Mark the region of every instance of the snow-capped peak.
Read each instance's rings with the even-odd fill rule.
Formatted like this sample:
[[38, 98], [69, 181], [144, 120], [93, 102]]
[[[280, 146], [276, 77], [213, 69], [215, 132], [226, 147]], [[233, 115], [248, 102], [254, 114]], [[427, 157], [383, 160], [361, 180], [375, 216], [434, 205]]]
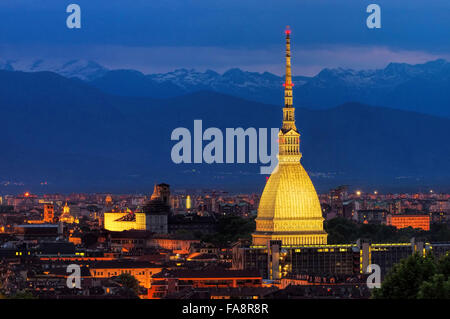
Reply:
[[0, 60], [0, 69], [4, 70], [15, 71], [33, 72], [48, 71], [54, 72], [69, 78], [74, 77], [89, 81], [102, 76], [108, 72], [108, 69], [93, 61], [79, 59], [75, 60], [53, 60], [36, 59], [32, 60]]

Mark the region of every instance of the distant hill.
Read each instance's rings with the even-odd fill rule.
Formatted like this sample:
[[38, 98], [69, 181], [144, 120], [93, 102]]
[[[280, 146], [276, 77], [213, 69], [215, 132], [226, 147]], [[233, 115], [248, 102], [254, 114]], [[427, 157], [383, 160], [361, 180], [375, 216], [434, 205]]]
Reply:
[[[325, 69], [313, 77], [294, 76], [294, 100], [296, 105], [316, 109], [328, 108], [350, 102], [358, 102], [364, 104], [388, 107], [436, 115], [450, 117], [450, 62], [440, 59], [422, 64], [412, 65], [404, 63], [391, 63], [383, 69], [357, 71], [343, 68]], [[55, 62], [43, 60], [27, 62], [7, 60], [0, 62], [0, 69], [6, 70], [37, 71], [52, 71], [69, 78], [75, 77], [85, 81], [107, 93], [124, 96], [160, 98], [168, 98], [201, 91], [213, 91], [259, 102], [281, 105], [283, 93], [282, 89], [283, 77], [266, 72], [262, 73], [244, 71], [237, 68], [230, 69], [222, 74], [210, 70], [203, 72], [185, 69], [180, 69], [167, 73], [146, 75], [136, 70], [109, 70], [93, 61], [75, 60]]]
[[93, 61], [79, 59], [63, 60], [47, 60], [43, 59], [27, 60], [20, 60], [12, 59], [4, 60], [0, 59], [0, 70], [14, 71], [35, 72], [50, 71], [69, 78], [74, 77], [89, 81], [104, 76], [109, 70], [105, 67]]
[[[263, 128], [279, 127], [281, 122], [281, 107], [242, 99], [224, 94], [204, 91], [166, 99], [156, 99], [140, 97], [123, 97], [110, 95], [79, 80], [66, 78], [50, 72], [25, 73], [0, 70], [0, 102], [3, 154], [0, 158], [0, 181], [24, 182], [23, 189], [35, 191], [148, 191], [156, 181], [164, 181], [179, 187], [214, 187], [237, 191], [260, 191], [264, 185], [265, 176], [258, 174], [260, 164], [211, 165], [205, 164], [175, 165], [170, 160], [171, 141], [170, 134], [177, 127], [193, 128], [193, 119], [202, 119], [204, 128], [248, 127]], [[347, 103], [334, 108], [317, 110], [296, 108], [297, 125], [302, 135], [301, 150], [303, 154], [302, 162], [319, 190], [325, 191], [329, 188], [343, 183], [364, 187], [376, 187], [380, 190], [411, 189], [434, 187], [450, 189], [450, 145], [447, 140], [450, 135], [450, 119], [381, 107], [373, 107], [356, 103]], [[14, 190], [9, 186], [0, 188], [1, 193]], [[48, 185], [40, 186], [45, 181]]]

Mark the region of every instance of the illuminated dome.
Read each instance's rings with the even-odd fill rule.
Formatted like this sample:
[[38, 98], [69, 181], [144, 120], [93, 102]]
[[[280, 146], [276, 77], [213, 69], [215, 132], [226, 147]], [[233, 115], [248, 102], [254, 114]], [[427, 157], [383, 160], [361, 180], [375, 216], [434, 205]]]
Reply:
[[265, 245], [268, 240], [282, 240], [283, 245], [318, 244], [326, 244], [327, 235], [323, 230], [323, 220], [320, 203], [314, 187], [307, 173], [303, 167], [298, 161], [294, 163], [280, 163], [268, 180], [261, 197], [258, 212], [256, 233], [253, 234], [255, 245]]
[[66, 202], [64, 207], [63, 208], [63, 212], [60, 217], [60, 221], [71, 224], [75, 222], [75, 218], [70, 214], [70, 208]]
[[280, 165], [270, 177], [264, 189], [260, 202], [258, 213], [258, 218], [317, 218], [322, 220], [322, 216], [320, 203], [314, 187], [306, 171], [300, 163], [286, 164]]
[[315, 189], [306, 171], [300, 163], [302, 155], [300, 151], [300, 134], [295, 125], [295, 109], [293, 105], [290, 47], [290, 30], [286, 30], [286, 79], [284, 84], [285, 90], [285, 105], [283, 109], [283, 123], [278, 135], [279, 148], [278, 159], [279, 163], [268, 180], [261, 197], [256, 220], [256, 232], [252, 234], [254, 246], [267, 245], [270, 240], [281, 240], [283, 245], [300, 245], [327, 244], [327, 235], [323, 228], [323, 218], [320, 203]]

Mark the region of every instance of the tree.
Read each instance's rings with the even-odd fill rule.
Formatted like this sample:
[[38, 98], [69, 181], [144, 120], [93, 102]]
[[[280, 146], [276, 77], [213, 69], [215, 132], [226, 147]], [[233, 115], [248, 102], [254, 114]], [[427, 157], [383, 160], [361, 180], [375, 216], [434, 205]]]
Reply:
[[127, 273], [123, 273], [116, 278], [116, 279], [119, 284], [120, 284], [129, 291], [133, 293], [137, 297], [139, 293], [139, 286], [140, 288], [139, 281], [132, 275]]
[[425, 281], [429, 281], [435, 275], [437, 268], [434, 258], [431, 254], [428, 254], [424, 257], [417, 253], [415, 253], [394, 266], [383, 281], [380, 289], [374, 289], [373, 293], [373, 297], [377, 299], [417, 299], [420, 288]]
[[217, 227], [217, 231], [212, 234], [206, 234], [201, 237], [202, 241], [211, 243], [217, 246], [226, 246], [233, 242], [237, 241], [239, 239], [251, 239], [251, 235], [255, 230], [256, 225], [254, 218], [245, 218], [237, 216], [231, 215], [221, 216], [218, 220]]
[[428, 281], [424, 281], [419, 289], [418, 295], [418, 299], [450, 299], [450, 280], [446, 280], [445, 276], [442, 274], [436, 274]]
[[332, 219], [325, 222], [324, 227], [328, 235], [328, 242], [332, 244], [335, 243], [350, 243], [355, 241], [358, 237], [358, 225], [355, 223], [347, 219], [341, 217], [337, 217]]
[[444, 275], [445, 279], [446, 280], [450, 279], [450, 254], [442, 257], [441, 258], [438, 263], [437, 268], [438, 268], [437, 271], [442, 274]]
[[398, 229], [392, 226], [373, 224], [359, 224], [353, 221], [341, 217], [338, 217], [325, 221], [324, 227], [328, 235], [328, 243], [332, 244], [347, 243], [354, 243], [358, 238], [367, 239], [373, 242], [383, 243], [384, 242], [409, 242], [412, 237], [419, 238], [425, 241], [450, 241], [450, 228], [445, 224], [432, 224], [430, 231], [426, 231], [419, 229], [414, 229], [410, 227], [406, 228]]

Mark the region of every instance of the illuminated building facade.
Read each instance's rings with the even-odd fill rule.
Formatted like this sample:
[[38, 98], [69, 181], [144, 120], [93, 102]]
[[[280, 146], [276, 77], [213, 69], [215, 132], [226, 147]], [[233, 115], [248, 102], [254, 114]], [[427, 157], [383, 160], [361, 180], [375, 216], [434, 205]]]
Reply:
[[133, 213], [129, 209], [124, 211], [116, 211], [114, 208], [112, 211], [104, 213], [104, 227], [106, 230], [113, 231], [139, 230], [146, 230], [146, 226], [147, 222], [145, 213], [141, 212], [137, 212]]
[[166, 212], [131, 212], [130, 210], [124, 211], [119, 211], [111, 210], [113, 211], [104, 213], [104, 227], [106, 230], [119, 232], [129, 230], [146, 230], [157, 233], [166, 234], [168, 231], [168, 217]]
[[53, 223], [54, 221], [54, 205], [51, 203], [45, 203], [44, 206], [44, 223]]
[[430, 223], [431, 217], [428, 215], [416, 215], [402, 214], [396, 215], [388, 214], [386, 221], [387, 225], [393, 226], [399, 229], [401, 228], [405, 228], [409, 227], [421, 229], [426, 231], [430, 231]]
[[154, 265], [147, 262], [129, 261], [120, 261], [114, 260], [112, 261], [103, 261], [95, 263], [89, 267], [91, 276], [94, 278], [109, 278], [121, 275], [122, 274], [127, 273], [135, 277], [139, 281], [140, 285], [146, 288], [151, 288], [151, 279], [153, 275], [159, 273], [163, 269], [161, 265]]
[[362, 258], [362, 262], [360, 264], [360, 272], [363, 273], [370, 264], [375, 264], [380, 266], [381, 272], [382, 279], [390, 269], [401, 260], [408, 257], [414, 252], [424, 253], [426, 248], [427, 250], [433, 249], [431, 245], [425, 246], [425, 243], [412, 241], [411, 243], [405, 243], [379, 244], [371, 243], [373, 244], [363, 243], [361, 247], [360, 254]]
[[186, 200], [186, 209], [190, 210], [192, 208], [191, 199], [190, 195], [187, 195]]
[[315, 189], [307, 173], [300, 162], [302, 155], [300, 151], [300, 134], [296, 128], [293, 102], [291, 68], [290, 30], [286, 29], [286, 79], [284, 84], [285, 90], [282, 127], [278, 134], [279, 142], [278, 164], [268, 180], [261, 197], [256, 222], [256, 231], [252, 236], [254, 245], [267, 245], [270, 240], [281, 240], [284, 245], [298, 245], [327, 244], [327, 235], [323, 228], [323, 220], [321, 206]]
[[200, 240], [196, 239], [182, 239], [172, 238], [167, 235], [158, 235], [160, 236], [153, 237], [147, 240], [147, 247], [151, 248], [160, 249], [164, 249], [169, 250], [177, 254], [188, 254], [192, 244], [200, 244]]
[[428, 251], [432, 251], [437, 258], [450, 252], [450, 243], [431, 243], [417, 242], [413, 240], [409, 243], [387, 243], [379, 244], [360, 241], [354, 244], [320, 245], [286, 246], [275, 240], [270, 242], [268, 246], [255, 246], [245, 247], [237, 245], [233, 247], [232, 256], [233, 269], [250, 270], [258, 270], [264, 279], [278, 280], [304, 274], [313, 275], [352, 275], [368, 273], [367, 268], [370, 264], [380, 265], [382, 278], [398, 262], [416, 252], [423, 254]]
[[170, 192], [169, 185], [165, 184], [160, 184], [156, 186], [149, 202], [145, 204], [141, 211], [132, 212], [128, 209], [121, 211], [112, 210], [104, 213], [104, 229], [112, 231], [139, 230], [147, 230], [151, 232], [163, 234], [168, 233], [168, 216], [170, 212], [170, 206], [168, 205], [170, 198]]

